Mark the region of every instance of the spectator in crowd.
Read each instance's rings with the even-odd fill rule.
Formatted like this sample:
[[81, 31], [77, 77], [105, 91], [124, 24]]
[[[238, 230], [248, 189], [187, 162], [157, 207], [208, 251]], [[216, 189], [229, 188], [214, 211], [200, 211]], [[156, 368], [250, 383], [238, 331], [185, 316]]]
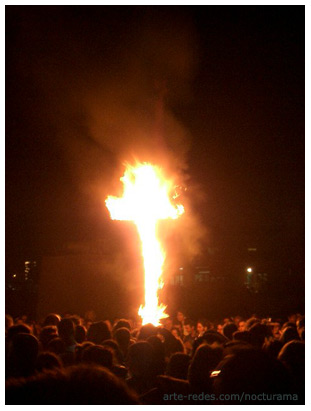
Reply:
[[215, 345], [211, 346], [207, 344], [202, 344], [197, 350], [190, 364], [188, 374], [188, 378], [193, 391], [197, 393], [202, 393], [200, 392], [208, 393], [212, 393], [212, 387], [210, 378], [210, 374], [215, 368], [220, 361], [222, 357], [222, 347]]
[[237, 327], [235, 323], [231, 322], [227, 322], [223, 327], [222, 332], [224, 336], [230, 340], [234, 339], [233, 338], [233, 333], [237, 331]]
[[81, 325], [76, 325], [75, 330], [75, 340], [78, 344], [82, 344], [85, 340], [86, 342], [86, 337], [87, 331], [85, 326]]
[[32, 379], [24, 380], [12, 380], [7, 383], [6, 388], [6, 404], [11, 405], [42, 405], [46, 404], [63, 405], [100, 405], [105, 404], [134, 405], [139, 404], [137, 396], [127, 388], [124, 382], [123, 382], [106, 369], [99, 366], [93, 365], [82, 364], [69, 367], [61, 371], [57, 371], [39, 374]]
[[63, 365], [60, 357], [57, 355], [53, 353], [49, 352], [43, 352], [38, 355], [36, 365], [36, 371], [41, 372], [48, 370], [58, 369], [62, 368]]
[[168, 364], [167, 369], [167, 375], [179, 379], [187, 380], [189, 363], [190, 363], [190, 357], [187, 355], [183, 353], [174, 353], [171, 357]]
[[109, 329], [109, 327], [107, 323], [103, 321], [97, 321], [99, 322], [92, 323], [89, 328], [87, 334], [87, 340], [92, 342], [95, 344], [99, 344], [104, 341], [110, 339], [111, 339], [111, 333]]
[[121, 352], [124, 359], [127, 357], [128, 349], [130, 345], [131, 341], [131, 338], [129, 329], [125, 327], [121, 327], [116, 330], [114, 335], [116, 342], [117, 342]]
[[61, 320], [61, 317], [57, 314], [53, 313], [49, 314], [45, 317], [45, 318], [42, 325], [43, 327], [50, 326], [56, 326], [56, 328]]
[[58, 334], [64, 345], [64, 351], [61, 355], [62, 360], [65, 365], [70, 365], [74, 364], [75, 354], [75, 349], [77, 344], [75, 340], [75, 331], [74, 324], [71, 318], [64, 318], [59, 322], [58, 327]]
[[156, 373], [155, 354], [153, 348], [149, 342], [143, 341], [139, 341], [129, 347], [127, 363], [131, 377], [127, 381], [128, 386], [140, 395], [145, 393], [156, 386]]
[[[295, 324], [292, 320], [283, 323], [282, 319], [276, 319], [277, 323], [283, 324], [280, 338], [273, 331], [274, 324], [270, 318], [251, 317], [245, 320], [245, 331], [239, 331], [240, 318], [234, 317], [235, 323], [229, 317], [220, 322], [222, 333], [218, 332], [204, 320], [199, 320], [204, 332], [197, 336], [194, 322], [184, 319], [183, 327], [186, 334], [182, 340], [165, 319], [166, 327], [149, 324], [137, 326], [137, 322], [125, 319], [115, 320], [112, 334], [108, 321], [89, 322], [88, 331], [81, 323], [81, 317], [70, 314], [62, 318], [57, 314], [50, 314], [42, 324], [36, 322], [32, 328], [21, 322], [13, 325], [11, 321], [7, 324], [5, 341], [6, 351], [7, 404], [116, 404], [120, 403], [167, 404], [179, 403], [172, 396], [178, 393], [188, 398], [185, 403], [199, 404], [186, 396], [190, 394], [252, 394], [289, 394], [298, 398], [276, 400], [270, 397], [263, 404], [286, 403], [304, 404], [304, 373], [305, 369], [304, 318], [300, 314]], [[257, 396], [250, 400], [235, 400], [239, 403], [261, 404]], [[235, 403], [234, 396], [227, 399], [226, 404]], [[38, 330], [38, 339], [33, 335], [34, 330]], [[199, 403], [212, 403], [210, 399], [205, 401]]]
[[46, 350], [49, 343], [52, 339], [58, 337], [58, 331], [56, 326], [48, 325], [50, 326], [44, 326], [41, 330], [39, 337], [39, 340], [41, 344], [43, 350]]
[[204, 336], [203, 335], [207, 329], [207, 327], [206, 320], [202, 320], [202, 319], [197, 322], [196, 329], [198, 337]]
[[39, 342], [36, 337], [29, 333], [16, 333], [12, 338], [10, 344], [8, 348], [6, 370], [6, 377], [16, 377], [14, 378], [23, 377], [28, 377], [32, 375], [35, 371], [35, 367], [39, 350]]

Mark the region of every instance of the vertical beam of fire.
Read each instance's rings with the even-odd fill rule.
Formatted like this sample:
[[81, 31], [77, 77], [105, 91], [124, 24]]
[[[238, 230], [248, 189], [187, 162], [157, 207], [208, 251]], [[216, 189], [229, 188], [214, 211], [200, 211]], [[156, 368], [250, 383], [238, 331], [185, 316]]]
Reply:
[[163, 285], [161, 276], [165, 259], [165, 253], [157, 235], [157, 229], [158, 221], [162, 219], [176, 219], [185, 211], [182, 205], [173, 205], [170, 200], [170, 194], [174, 188], [172, 182], [164, 178], [160, 169], [157, 167], [147, 163], [139, 163], [136, 167], [128, 165], [121, 180], [124, 186], [124, 190], [123, 197], [119, 198], [109, 195], [105, 202], [108, 209], [113, 220], [129, 220], [135, 222], [141, 242], [141, 247], [144, 266], [145, 280], [145, 305], [140, 307], [139, 314], [142, 318], [143, 324], [151, 323], [155, 325], [159, 325], [159, 320], [167, 316], [165, 312], [165, 306], [159, 305], [158, 296], [158, 291]]

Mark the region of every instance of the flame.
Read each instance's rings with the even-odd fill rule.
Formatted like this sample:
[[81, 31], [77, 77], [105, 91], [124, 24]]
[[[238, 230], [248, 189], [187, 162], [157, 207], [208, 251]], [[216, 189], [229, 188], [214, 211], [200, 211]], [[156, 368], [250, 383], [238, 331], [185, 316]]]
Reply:
[[177, 219], [184, 211], [183, 205], [173, 205], [170, 200], [170, 195], [174, 188], [173, 182], [164, 178], [162, 171], [159, 167], [146, 163], [139, 163], [135, 166], [127, 165], [124, 176], [120, 178], [124, 186], [124, 190], [123, 197], [119, 198], [109, 195], [105, 202], [108, 209], [113, 220], [130, 220], [134, 222], [137, 228], [141, 243], [141, 247], [144, 267], [145, 279], [145, 305], [140, 307], [138, 313], [142, 319], [142, 324], [152, 323], [157, 326], [161, 318], [168, 317], [165, 312], [166, 306], [159, 304], [158, 295], [158, 290], [163, 287], [162, 274], [163, 266], [166, 255], [160, 242], [157, 235], [157, 229], [158, 221], [164, 219]]

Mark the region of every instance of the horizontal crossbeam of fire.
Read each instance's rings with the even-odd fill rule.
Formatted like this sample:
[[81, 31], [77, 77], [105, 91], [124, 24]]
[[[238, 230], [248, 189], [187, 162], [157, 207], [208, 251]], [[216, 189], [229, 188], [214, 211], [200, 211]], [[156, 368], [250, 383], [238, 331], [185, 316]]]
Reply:
[[139, 312], [143, 324], [151, 323], [158, 326], [160, 319], [168, 316], [165, 312], [166, 307], [158, 302], [158, 290], [163, 286], [162, 277], [163, 266], [166, 255], [157, 235], [157, 225], [159, 220], [168, 219], [176, 219], [185, 212], [183, 205], [173, 205], [170, 200], [170, 195], [174, 188], [172, 181], [165, 179], [160, 168], [147, 163], [140, 163], [135, 166], [127, 165], [124, 176], [120, 179], [124, 186], [124, 192], [122, 197], [107, 196], [106, 205], [113, 220], [122, 220], [133, 221], [136, 225], [141, 242], [141, 247], [143, 259], [145, 278], [145, 305], [140, 307]]

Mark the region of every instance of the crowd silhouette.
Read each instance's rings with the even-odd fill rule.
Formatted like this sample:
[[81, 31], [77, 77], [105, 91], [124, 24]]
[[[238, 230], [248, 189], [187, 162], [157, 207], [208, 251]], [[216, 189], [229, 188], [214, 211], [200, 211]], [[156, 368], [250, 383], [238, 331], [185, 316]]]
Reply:
[[61, 316], [52, 312], [41, 321], [27, 321], [26, 316], [14, 319], [7, 314], [5, 320], [6, 361], [5, 365], [6, 383], [6, 404], [199, 404], [305, 404], [305, 317], [298, 313], [292, 314], [283, 319], [260, 318], [254, 315], [247, 319], [237, 316], [215, 321], [189, 319], [182, 312], [178, 312], [175, 318], [165, 318], [159, 328], [149, 324], [143, 326], [130, 319], [105, 320], [101, 321], [69, 314]]

